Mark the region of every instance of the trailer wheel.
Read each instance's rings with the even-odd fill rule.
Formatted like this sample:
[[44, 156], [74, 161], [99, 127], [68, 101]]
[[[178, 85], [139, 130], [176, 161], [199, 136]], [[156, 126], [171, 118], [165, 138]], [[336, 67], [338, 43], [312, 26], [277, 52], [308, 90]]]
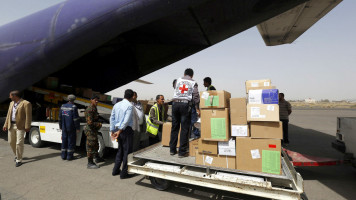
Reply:
[[[98, 152], [98, 156], [101, 158], [105, 155], [106, 149], [103, 137], [101, 137], [103, 136], [99, 134], [97, 135], [98, 139], [99, 147]], [[88, 151], [88, 147], [85, 139], [85, 143], [86, 151]]]
[[301, 195], [301, 199], [304, 200], [308, 200], [307, 195], [306, 197], [306, 193], [302, 193]]
[[169, 188], [170, 184], [170, 181], [167, 180], [154, 177], [149, 177], [151, 183], [157, 190], [162, 191], [163, 191]]
[[33, 127], [30, 129], [29, 136], [29, 141], [32, 147], [38, 148], [41, 147], [43, 142], [41, 141], [40, 132], [38, 128], [39, 127]]
[[106, 149], [103, 137], [102, 135], [98, 134], [98, 140], [99, 146], [98, 155], [100, 158], [104, 157]]

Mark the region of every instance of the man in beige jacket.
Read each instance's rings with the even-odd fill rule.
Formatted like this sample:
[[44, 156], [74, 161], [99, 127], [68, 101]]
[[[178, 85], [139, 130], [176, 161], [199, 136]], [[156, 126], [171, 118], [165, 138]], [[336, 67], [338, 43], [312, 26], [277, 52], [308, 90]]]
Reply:
[[21, 98], [21, 93], [18, 91], [11, 91], [9, 97], [12, 101], [10, 104], [5, 123], [3, 127], [3, 131], [8, 130], [8, 141], [16, 157], [15, 156], [16, 167], [22, 166], [22, 162], [24, 147], [24, 137], [25, 133], [30, 131], [32, 118], [32, 108], [31, 103]]

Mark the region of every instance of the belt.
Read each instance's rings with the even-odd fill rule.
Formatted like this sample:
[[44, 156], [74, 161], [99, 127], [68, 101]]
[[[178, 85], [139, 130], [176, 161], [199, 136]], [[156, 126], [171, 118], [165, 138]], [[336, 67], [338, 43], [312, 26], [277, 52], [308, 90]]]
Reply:
[[189, 103], [189, 101], [187, 100], [183, 100], [175, 99], [177, 100], [173, 100], [173, 102], [178, 102], [185, 103]]

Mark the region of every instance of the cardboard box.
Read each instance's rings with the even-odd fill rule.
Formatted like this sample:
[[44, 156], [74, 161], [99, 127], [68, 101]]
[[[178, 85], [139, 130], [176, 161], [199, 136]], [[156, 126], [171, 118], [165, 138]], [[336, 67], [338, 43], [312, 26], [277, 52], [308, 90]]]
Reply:
[[250, 133], [248, 125], [231, 125], [231, 136], [236, 137], [249, 137], [250, 135]]
[[229, 108], [229, 99], [231, 98], [231, 94], [228, 92], [222, 90], [220, 91], [213, 90], [211, 91], [206, 91], [200, 92], [200, 107], [201, 109], [212, 108]]
[[281, 140], [277, 139], [263, 139], [241, 138], [236, 138], [236, 169], [248, 171], [262, 172], [266, 173], [277, 174], [281, 174]]
[[229, 109], [225, 108], [226, 109], [202, 109], [201, 112], [201, 137], [203, 140], [216, 141], [228, 141], [230, 137]]
[[199, 139], [196, 139], [189, 142], [189, 156], [195, 157], [196, 155], [197, 152], [198, 154], [198, 145]]
[[278, 104], [279, 102], [279, 96], [278, 89], [264, 89], [262, 90], [250, 90], [248, 94], [248, 103], [251, 104]]
[[245, 83], [246, 88], [246, 92], [247, 94], [249, 90], [254, 89], [265, 89], [262, 87], [270, 87], [271, 85], [271, 80], [269, 79], [264, 79], [260, 80], [247, 80]]
[[[161, 144], [164, 146], [170, 146], [169, 143], [170, 143], [171, 133], [172, 124], [171, 122], [167, 122], [163, 124], [162, 131], [162, 137]], [[178, 147], [179, 147], [180, 141], [180, 130], [179, 132], [177, 146]]]
[[231, 98], [230, 101], [230, 114], [231, 124], [236, 125], [247, 125], [247, 111], [246, 102], [246, 98]]
[[201, 139], [199, 139], [198, 144], [198, 152], [200, 153], [209, 154], [213, 154], [217, 155], [218, 153], [218, 142], [214, 141], [205, 141]]
[[247, 121], [273, 121], [277, 122], [280, 121], [279, 118], [279, 105], [277, 104], [248, 104], [247, 107]]
[[271, 89], [276, 89], [276, 86], [263, 86], [259, 87], [254, 87], [248, 88], [250, 89], [246, 91], [246, 94], [248, 94], [250, 90], [256, 90]]
[[59, 83], [59, 79], [55, 77], [48, 77], [44, 80], [45, 84], [45, 87], [48, 89], [53, 90], [58, 88]]
[[232, 156], [236, 156], [236, 144], [235, 139], [230, 139], [229, 141], [225, 142], [218, 142], [218, 153], [219, 155]]
[[250, 125], [251, 134], [251, 138], [264, 138], [279, 139], [283, 139], [283, 133], [282, 122], [251, 122]]
[[197, 153], [196, 156], [196, 164], [201, 165], [217, 167], [223, 168], [236, 169], [236, 158], [231, 156], [212, 155]]
[[88, 88], [84, 88], [86, 89], [83, 89], [83, 97], [91, 99], [89, 98], [91, 98], [93, 94], [93, 90]]

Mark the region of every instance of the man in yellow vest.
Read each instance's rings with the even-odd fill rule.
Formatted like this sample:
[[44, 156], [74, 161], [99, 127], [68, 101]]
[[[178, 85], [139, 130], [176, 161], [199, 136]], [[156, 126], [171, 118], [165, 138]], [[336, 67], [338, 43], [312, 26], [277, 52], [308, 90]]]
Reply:
[[150, 145], [152, 145], [160, 141], [161, 141], [162, 133], [162, 126], [166, 120], [164, 105], [164, 96], [162, 95], [157, 95], [156, 97], [156, 101], [157, 103], [152, 106], [149, 113], [149, 117], [146, 122], [146, 127], [147, 125], [146, 132], [148, 133], [149, 137], [149, 141]]

